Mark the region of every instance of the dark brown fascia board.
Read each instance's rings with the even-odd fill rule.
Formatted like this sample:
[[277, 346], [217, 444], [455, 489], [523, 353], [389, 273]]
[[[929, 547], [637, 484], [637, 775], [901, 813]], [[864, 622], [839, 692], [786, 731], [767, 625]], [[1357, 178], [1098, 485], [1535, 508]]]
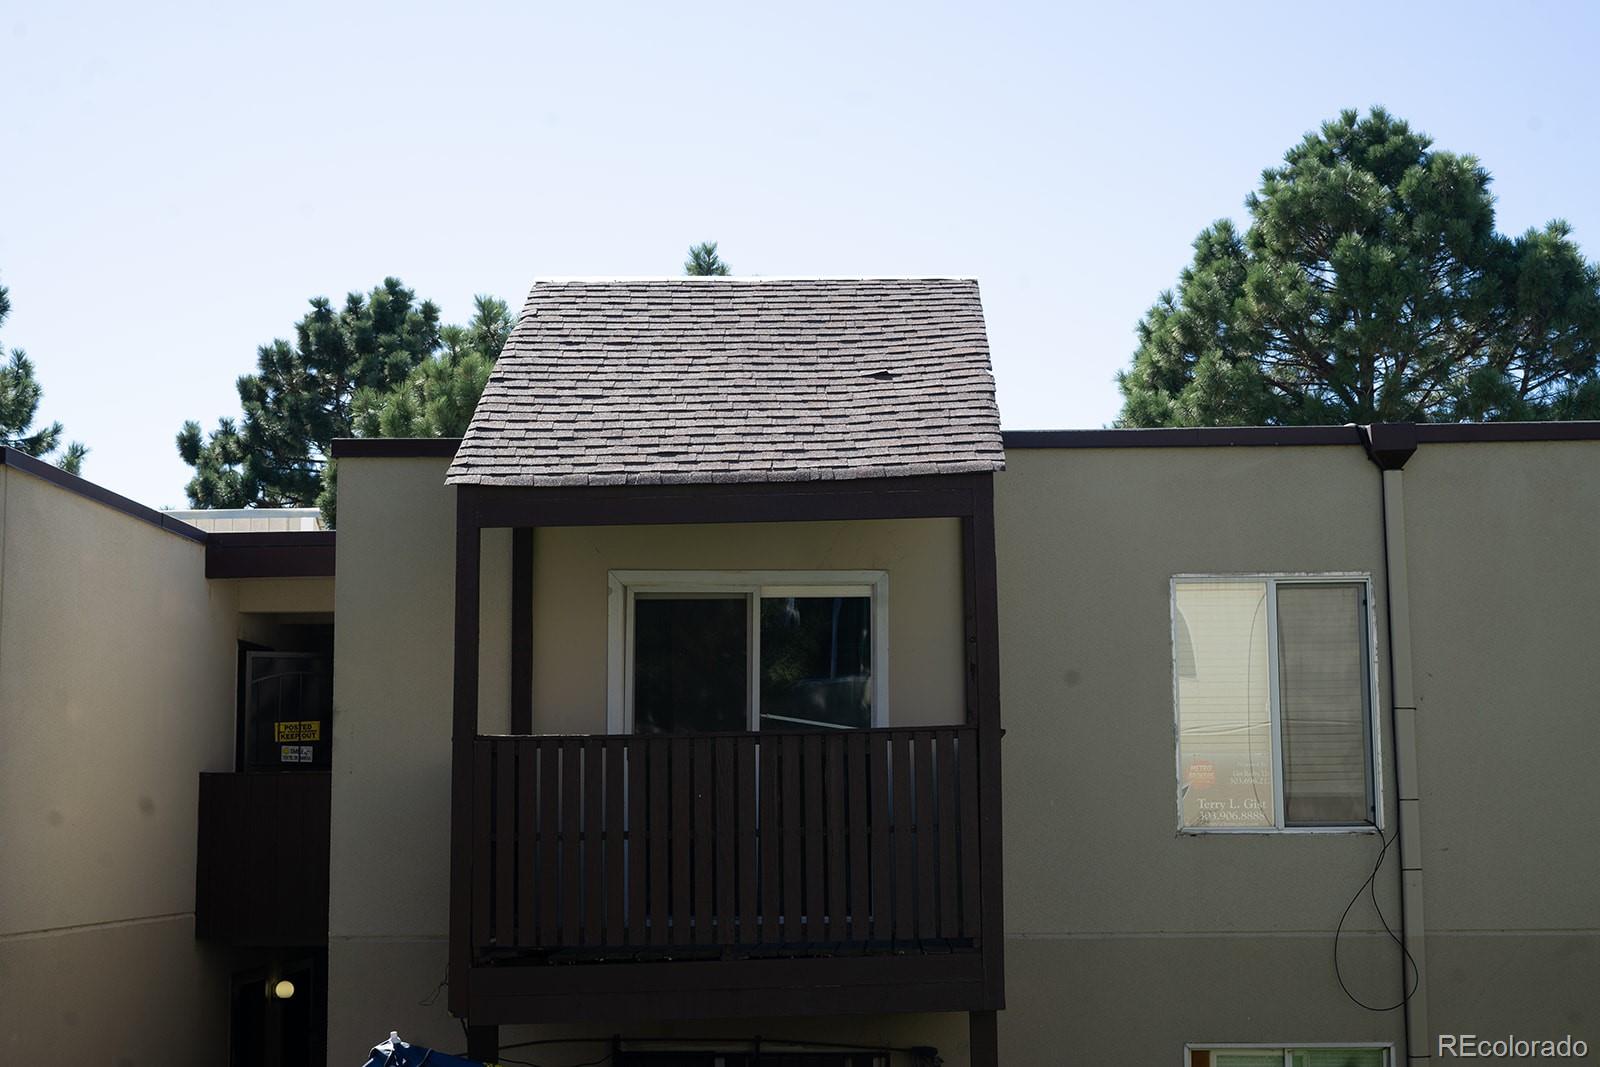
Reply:
[[1371, 426], [1294, 426], [1004, 431], [1002, 437], [1007, 449], [1032, 449], [1168, 447], [1289, 446], [1365, 444], [1366, 431], [1377, 431], [1382, 435], [1404, 434], [1404, 426], [1414, 431], [1416, 443], [1464, 443], [1570, 441], [1600, 440], [1600, 421], [1573, 421], [1565, 422], [1407, 423], [1375, 424]]
[[1342, 426], [1279, 426], [1052, 430], [1002, 432], [1003, 446], [1008, 449], [1050, 449], [1083, 448], [1105, 449], [1132, 448], [1359, 445], [1363, 442], [1360, 428], [1351, 424]]
[[331, 531], [291, 531], [268, 533], [210, 533], [161, 511], [136, 502], [11, 447], [0, 447], [0, 465], [40, 478], [68, 492], [103, 505], [172, 534], [205, 546], [207, 578], [325, 577], [334, 575], [335, 534]]
[[[1002, 433], [1004, 448], [1017, 449], [1363, 445], [1363, 428], [1349, 423], [1341, 426], [1270, 426], [1119, 429], [1010, 430]], [[1571, 422], [1512, 422], [1416, 424], [1418, 443], [1451, 443], [1600, 440], [1600, 421]], [[334, 458], [454, 458], [460, 438], [427, 439], [423, 438], [375, 439], [338, 439], [333, 442]]]
[[181, 537], [203, 543], [207, 540], [206, 532], [156, 509], [143, 505], [8, 446], [0, 449], [0, 465], [38, 477], [76, 495], [101, 504]]
[[211, 579], [333, 577], [335, 572], [336, 533], [332, 531], [281, 531], [277, 532], [211, 532], [206, 539], [206, 578]]
[[1418, 443], [1499, 443], [1581, 441], [1600, 440], [1600, 421], [1507, 422], [1414, 424]]
[[960, 517], [972, 513], [975, 492], [993, 478], [987, 473], [783, 482], [687, 483], [561, 487], [459, 485], [458, 498], [471, 525], [483, 527], [630, 525]]
[[1382, 423], [1365, 426], [1218, 427], [1039, 431], [1004, 431], [1003, 442], [1007, 449], [1127, 448], [1138, 447], [1197, 447], [1361, 445], [1373, 463], [1383, 470], [1402, 470], [1421, 444], [1600, 441], [1600, 421], [1566, 422], [1412, 423]]
[[349, 458], [453, 458], [461, 442], [461, 438], [340, 438], [332, 441], [332, 455], [334, 459]]

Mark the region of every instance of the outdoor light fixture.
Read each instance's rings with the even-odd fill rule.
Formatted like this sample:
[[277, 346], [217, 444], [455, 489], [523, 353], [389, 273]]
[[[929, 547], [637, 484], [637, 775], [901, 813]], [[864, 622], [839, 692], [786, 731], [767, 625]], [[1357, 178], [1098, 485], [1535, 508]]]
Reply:
[[272, 986], [272, 994], [276, 999], [285, 1000], [292, 998], [295, 992], [295, 986], [289, 979], [282, 979]]

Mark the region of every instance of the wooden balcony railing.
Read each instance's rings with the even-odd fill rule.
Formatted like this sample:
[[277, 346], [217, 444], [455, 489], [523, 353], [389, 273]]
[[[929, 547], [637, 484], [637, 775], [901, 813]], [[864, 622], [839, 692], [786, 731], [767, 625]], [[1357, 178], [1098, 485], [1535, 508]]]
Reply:
[[474, 749], [472, 945], [477, 962], [585, 961], [959, 951], [977, 948], [980, 919], [977, 730], [970, 726], [938, 728], [684, 736], [479, 737]]
[[328, 919], [331, 776], [325, 772], [241, 772], [237, 773], [202, 773], [199, 777], [195, 925], [197, 938], [247, 946], [318, 946], [327, 944]]

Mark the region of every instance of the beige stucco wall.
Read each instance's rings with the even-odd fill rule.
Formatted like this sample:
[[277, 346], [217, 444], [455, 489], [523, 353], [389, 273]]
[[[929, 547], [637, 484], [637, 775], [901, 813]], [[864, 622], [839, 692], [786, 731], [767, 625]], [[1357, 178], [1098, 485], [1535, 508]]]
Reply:
[[276, 613], [287, 614], [332, 613], [335, 605], [333, 577], [319, 578], [257, 578], [228, 580], [217, 584], [235, 587], [238, 601], [238, 611], [246, 613]]
[[1404, 481], [1413, 635], [1431, 1019], [1435, 1032], [1574, 1034], [1596, 1045], [1600, 1029], [1600, 834], [1593, 823], [1600, 806], [1600, 656], [1600, 442], [1424, 445], [1405, 468]]
[[[1332, 932], [1347, 901], [1367, 876], [1380, 844], [1372, 834], [1180, 835], [1177, 831], [1170, 581], [1175, 574], [1369, 573], [1381, 599], [1383, 576], [1378, 474], [1358, 448], [1319, 448], [1011, 450], [995, 486], [1002, 664], [1008, 1010], [1001, 1015], [1001, 1059], [1013, 1063], [1074, 1062], [1178, 1063], [1185, 1041], [1399, 1041], [1398, 1019], [1364, 1012], [1343, 998], [1328, 964]], [[1352, 983], [1376, 1000], [1397, 990], [1396, 963], [1369, 908], [1357, 908], [1347, 943]], [[1379, 897], [1394, 916], [1397, 898], [1392, 877], [1381, 880]], [[1386, 810], [1393, 812], [1392, 776], [1386, 776]]]
[[[1340, 992], [1331, 966], [1332, 930], [1378, 854], [1377, 836], [1357, 833], [1201, 836], [1176, 832], [1170, 581], [1175, 574], [1368, 573], [1377, 602], [1380, 706], [1389, 698], [1380, 476], [1358, 447], [1013, 450], [996, 487], [1005, 742], [1007, 1009], [1000, 1018], [1005, 1063], [1178, 1062], [1184, 1042], [1401, 1042], [1401, 1014], [1364, 1012]], [[1600, 586], [1600, 444], [1424, 445], [1404, 473], [1433, 1031], [1597, 1036], [1591, 990], [1600, 987], [1600, 853], [1588, 824], [1600, 794], [1591, 763], [1600, 746], [1600, 661], [1592, 653]], [[334, 831], [331, 1048], [343, 1055], [393, 1028], [456, 1049], [460, 1035], [440, 996], [421, 1008], [444, 973], [453, 516], [442, 460], [358, 460], [342, 471]], [[615, 569], [890, 568], [894, 625], [925, 624], [960, 597], [933, 563], [956, 548], [954, 528], [818, 524], [808, 527], [542, 530], [536, 545], [536, 730], [559, 732], [605, 728], [605, 572]], [[482, 729], [505, 728], [509, 544], [497, 534], [486, 545]], [[808, 1033], [890, 1044], [935, 1043], [952, 1063], [965, 1063], [965, 1021], [955, 1016], [807, 1021]], [[1366, 902], [1353, 909], [1341, 948], [1351, 989], [1376, 1002], [1398, 994], [1399, 959]], [[895, 659], [895, 709], [936, 709], [960, 684]], [[929, 668], [959, 664], [959, 642], [937, 625], [890, 641], [927, 653]], [[1394, 832], [1394, 755], [1385, 719], [1380, 740], [1386, 830]], [[1398, 917], [1394, 853], [1376, 880], [1389, 919]], [[751, 1033], [749, 1022], [697, 1026], [700, 1033]], [[793, 1021], [762, 1021], [762, 1033], [793, 1031]]]
[[[455, 494], [444, 486], [445, 460], [341, 460], [335, 639], [334, 744], [330, 885], [329, 1062], [358, 1058], [392, 1029], [458, 1051], [460, 1029], [445, 1011], [443, 994], [423, 1006], [445, 972], [448, 913], [449, 776], [453, 635]], [[482, 730], [503, 731], [508, 727], [510, 535], [488, 532], [484, 543], [481, 681]]]
[[[411, 1038], [457, 1050], [461, 1033], [440, 996], [423, 1007], [445, 972], [448, 910], [449, 746], [452, 678], [455, 493], [444, 486], [446, 461], [428, 459], [342, 459], [338, 555], [330, 940], [330, 1057], [356, 1055], [394, 1028]], [[953, 521], [540, 530], [535, 545], [535, 729], [541, 732], [604, 732], [607, 571], [620, 569], [887, 569], [890, 573], [891, 711], [895, 722], [959, 722], [961, 693], [959, 530]], [[509, 690], [510, 538], [507, 531], [488, 531], [484, 541], [480, 730], [507, 730]], [[828, 1031], [872, 1043], [905, 1043], [909, 1027], [935, 1035], [916, 1042], [938, 1044], [952, 1064], [964, 1063], [965, 1019], [865, 1019], [827, 1025]], [[724, 1033], [754, 1033], [747, 1021], [727, 1024]], [[527, 1034], [508, 1028], [502, 1040], [526, 1039]], [[762, 1022], [768, 1034], [784, 1028]]]
[[[997, 484], [1005, 749], [1008, 1010], [1000, 1016], [1003, 1059], [1043, 1063], [1049, 1049], [1072, 1049], [1071, 1061], [1177, 1062], [1184, 1042], [1402, 1042], [1400, 1013], [1363, 1012], [1341, 994], [1331, 969], [1331, 934], [1347, 901], [1367, 875], [1379, 844], [1370, 835], [1186, 836], [1174, 833], [1172, 667], [1168, 582], [1175, 573], [1362, 571], [1373, 575], [1381, 654], [1386, 624], [1379, 473], [1357, 447], [1012, 451]], [[1600, 443], [1423, 445], [1403, 474], [1416, 689], [1431, 1033], [1593, 1036], [1600, 1018], [1591, 993], [1600, 986], [1600, 852], [1589, 824], [1600, 795], [1592, 764], [1600, 745], [1600, 666], [1593, 654], [1600, 574]], [[1399, 992], [1398, 960], [1364, 901], [1353, 910], [1345, 978], [1370, 1001], [1390, 1003]], [[1382, 757], [1389, 830], [1394, 831], [1394, 762], [1385, 720]], [[1398, 918], [1394, 853], [1377, 879], [1386, 914]], [[1381, 660], [1380, 701], [1388, 700], [1387, 659]]]
[[225, 1055], [227, 970], [193, 940], [197, 773], [231, 768], [233, 754], [236, 593], [204, 578], [203, 547], [27, 474], [0, 470], [0, 805], [0, 1059], [48, 1055], [52, 1061], [211, 1064]]

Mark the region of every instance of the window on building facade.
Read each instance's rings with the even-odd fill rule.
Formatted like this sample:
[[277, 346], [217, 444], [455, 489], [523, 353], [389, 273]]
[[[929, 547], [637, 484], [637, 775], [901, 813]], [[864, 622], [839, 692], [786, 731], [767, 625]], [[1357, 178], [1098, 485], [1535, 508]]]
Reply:
[[1390, 1067], [1389, 1048], [1378, 1046], [1354, 1047], [1320, 1047], [1282, 1048], [1249, 1046], [1237, 1047], [1190, 1048], [1189, 1053], [1189, 1067]]
[[614, 572], [612, 650], [615, 723], [628, 732], [653, 733], [864, 728], [882, 721], [886, 696], [883, 667], [886, 647], [887, 577], [882, 572], [750, 573]]
[[1190, 830], [1258, 830], [1371, 826], [1376, 823], [1372, 647], [1369, 582], [1363, 577], [1273, 577], [1179, 578], [1173, 581], [1174, 675], [1177, 707], [1178, 781], [1181, 827]]

